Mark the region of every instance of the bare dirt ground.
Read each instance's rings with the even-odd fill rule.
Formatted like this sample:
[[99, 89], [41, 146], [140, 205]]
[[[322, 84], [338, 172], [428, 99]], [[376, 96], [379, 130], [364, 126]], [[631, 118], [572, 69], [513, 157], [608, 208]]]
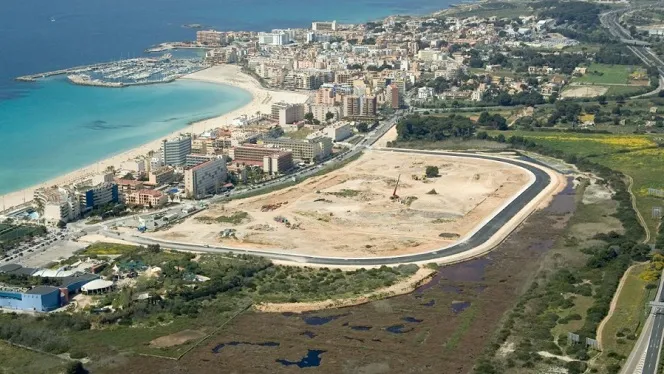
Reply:
[[604, 94], [608, 91], [608, 87], [602, 86], [584, 85], [579, 86], [575, 86], [567, 89], [562, 92], [561, 95], [562, 98], [576, 98], [578, 97], [583, 98], [587, 98], [599, 96]]
[[[221, 244], [233, 247], [269, 249], [335, 257], [363, 257], [397, 255], [423, 252], [451, 244], [472, 231], [478, 224], [521, 190], [530, 180], [529, 173], [517, 167], [493, 161], [465, 159], [447, 156], [420, 155], [370, 151], [358, 160], [339, 170], [309, 180], [291, 188], [266, 195], [215, 206], [166, 231], [150, 234], [161, 239], [215, 245]], [[239, 223], [220, 223], [218, 218], [247, 213], [247, 217]], [[439, 167], [440, 177], [421, 180], [428, 165]], [[227, 229], [235, 229], [234, 237], [221, 238], [220, 232]], [[390, 199], [399, 175], [400, 180], [396, 193], [400, 197], [396, 202]]]
[[162, 348], [172, 347], [186, 343], [190, 341], [200, 339], [206, 335], [203, 332], [194, 330], [184, 330], [179, 332], [165, 336], [160, 337], [155, 339], [150, 342], [150, 345], [155, 347]]

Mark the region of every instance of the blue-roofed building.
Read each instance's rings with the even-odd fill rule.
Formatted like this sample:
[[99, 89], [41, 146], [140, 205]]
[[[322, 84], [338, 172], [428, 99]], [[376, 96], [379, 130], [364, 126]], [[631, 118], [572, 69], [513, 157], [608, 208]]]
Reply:
[[0, 307], [3, 308], [29, 311], [46, 312], [57, 309], [61, 306], [61, 291], [59, 288], [50, 286], [38, 286], [31, 289], [6, 288], [0, 287]]

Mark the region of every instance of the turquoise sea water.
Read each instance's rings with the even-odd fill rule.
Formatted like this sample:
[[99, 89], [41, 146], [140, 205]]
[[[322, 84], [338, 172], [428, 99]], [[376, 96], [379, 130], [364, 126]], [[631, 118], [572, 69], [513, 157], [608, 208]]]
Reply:
[[195, 30], [183, 28], [183, 24], [197, 23], [221, 30], [247, 30], [260, 31], [289, 27], [308, 27], [313, 20], [336, 20], [340, 22], [363, 22], [394, 14], [424, 14], [447, 7], [455, 0], [280, 0], [117, 0], [111, 1], [89, 0], [10, 0], [3, 1], [0, 13], [0, 146], [0, 195], [36, 184], [155, 139], [185, 126], [190, 121], [224, 113], [244, 104], [249, 99], [244, 92], [220, 86], [190, 82], [181, 82], [164, 85], [115, 89], [73, 86], [62, 79], [52, 79], [34, 84], [14, 82], [14, 78], [18, 76], [122, 58], [142, 56], [144, 48], [166, 41], [195, 39]]
[[189, 81], [178, 81], [174, 83], [116, 89], [76, 86], [68, 83], [65, 78], [53, 79], [38, 83], [40, 87], [21, 99], [0, 101], [0, 125], [2, 146], [0, 150], [0, 194], [24, 188], [93, 163], [114, 154], [122, 152], [186, 127], [188, 123], [231, 111], [248, 103], [252, 99], [248, 92], [228, 86]]

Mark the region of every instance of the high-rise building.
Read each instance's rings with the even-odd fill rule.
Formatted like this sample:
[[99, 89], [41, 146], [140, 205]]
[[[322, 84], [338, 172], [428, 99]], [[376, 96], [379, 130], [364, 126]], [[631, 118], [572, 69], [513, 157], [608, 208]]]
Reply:
[[347, 95], [349, 96], [344, 96], [343, 101], [343, 114], [347, 117], [360, 115], [360, 97], [355, 95]]
[[226, 161], [222, 158], [217, 158], [189, 168], [186, 168], [184, 172], [185, 192], [188, 196], [197, 199], [203, 198], [208, 195], [218, 192], [226, 180], [227, 172]]
[[375, 96], [364, 96], [361, 100], [360, 116], [375, 116], [377, 112], [377, 100]]
[[178, 166], [184, 166], [186, 162], [186, 155], [191, 153], [192, 147], [192, 140], [190, 136], [182, 135], [179, 137], [163, 141], [162, 146], [162, 160], [165, 165]]
[[279, 125], [291, 124], [300, 121], [304, 119], [304, 104], [290, 104], [282, 102], [278, 102], [273, 104], [271, 110], [271, 116], [272, 120], [278, 121]]
[[392, 109], [398, 109], [400, 106], [400, 93], [397, 85], [393, 84], [391, 84], [386, 87], [388, 103]]
[[85, 187], [77, 187], [78, 194], [82, 213], [107, 204], [119, 202], [119, 190], [117, 184], [110, 182], [105, 182], [95, 186]]
[[34, 191], [34, 199], [43, 208], [42, 217], [49, 222], [56, 223], [59, 221], [69, 222], [78, 219], [80, 215], [80, 203], [77, 194], [71, 189], [59, 187], [40, 188]]

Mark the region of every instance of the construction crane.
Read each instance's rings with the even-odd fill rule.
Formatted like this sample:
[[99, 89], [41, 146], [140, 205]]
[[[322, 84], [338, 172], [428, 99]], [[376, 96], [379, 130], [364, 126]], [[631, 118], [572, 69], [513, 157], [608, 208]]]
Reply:
[[397, 179], [393, 193], [390, 197], [391, 200], [395, 200], [399, 199], [399, 196], [396, 194], [397, 190], [400, 180], [401, 173], [400, 175], [399, 173], [398, 179]]

